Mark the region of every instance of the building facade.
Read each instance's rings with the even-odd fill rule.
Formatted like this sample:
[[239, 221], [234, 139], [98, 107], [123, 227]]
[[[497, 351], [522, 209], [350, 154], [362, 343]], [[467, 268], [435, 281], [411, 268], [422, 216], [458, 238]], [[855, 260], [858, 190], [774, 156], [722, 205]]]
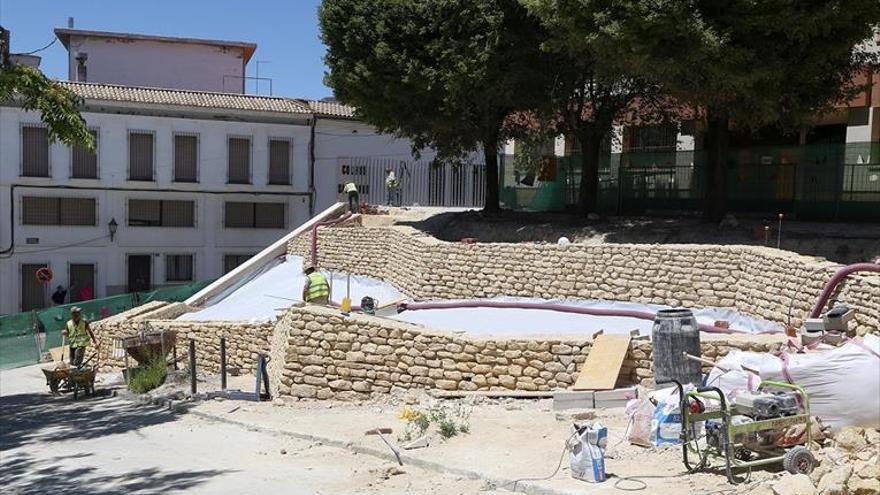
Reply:
[[[331, 102], [243, 94], [245, 67], [256, 46], [247, 43], [61, 29], [55, 32], [69, 52], [71, 81], [61, 83], [83, 99], [82, 114], [96, 138], [95, 152], [50, 141], [38, 113], [24, 111], [13, 102], [0, 102], [0, 281], [0, 315], [51, 306], [51, 294], [59, 284], [68, 291], [67, 302], [178, 284], [215, 279], [341, 198], [341, 184], [352, 157], [394, 157], [411, 160], [411, 142], [383, 135], [355, 118], [353, 108]], [[36, 271], [48, 266], [55, 276], [48, 287], [36, 283]]]

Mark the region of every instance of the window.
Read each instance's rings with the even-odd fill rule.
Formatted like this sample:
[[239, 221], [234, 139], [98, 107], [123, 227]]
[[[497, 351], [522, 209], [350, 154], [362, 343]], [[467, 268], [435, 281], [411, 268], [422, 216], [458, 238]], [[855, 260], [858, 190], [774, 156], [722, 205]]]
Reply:
[[128, 203], [128, 225], [139, 227], [195, 227], [195, 201], [159, 200], [130, 199]]
[[191, 134], [176, 134], [174, 137], [174, 182], [198, 182], [198, 136]]
[[136, 181], [153, 181], [154, 161], [154, 135], [150, 132], [139, 132], [133, 131], [129, 133], [129, 180]]
[[69, 302], [74, 302], [87, 301], [95, 298], [95, 264], [70, 264], [68, 268], [69, 274], [68, 278], [69, 282]]
[[233, 184], [249, 184], [251, 181], [250, 173], [251, 143], [250, 138], [240, 138], [230, 137], [228, 140], [228, 183]]
[[96, 151], [94, 153], [79, 145], [74, 145], [71, 152], [71, 178], [98, 179], [98, 162], [97, 158], [98, 140], [98, 133], [95, 129], [90, 131], [95, 140]]
[[225, 205], [225, 228], [284, 228], [285, 224], [284, 217], [285, 203], [259, 203], [237, 202], [227, 202]]
[[166, 255], [166, 282], [186, 282], [194, 280], [193, 255], [189, 254], [187, 255]]
[[52, 197], [39, 197], [23, 196], [22, 201], [22, 225], [54, 225], [77, 226], [92, 226], [97, 225], [96, 210], [96, 200], [92, 198]]
[[48, 132], [46, 128], [42, 126], [25, 125], [21, 128], [22, 146], [22, 176], [29, 177], [50, 177], [49, 158], [49, 149]]
[[224, 256], [224, 260], [223, 273], [228, 273], [234, 269], [242, 264], [249, 259], [255, 255], [253, 254], [228, 254]]
[[269, 142], [269, 184], [286, 185], [290, 185], [290, 157], [291, 145], [290, 141], [279, 139], [271, 139]]
[[676, 151], [677, 142], [678, 126], [675, 124], [663, 124], [661, 125], [651, 125], [628, 127], [624, 127], [623, 146], [623, 152], [654, 151]]

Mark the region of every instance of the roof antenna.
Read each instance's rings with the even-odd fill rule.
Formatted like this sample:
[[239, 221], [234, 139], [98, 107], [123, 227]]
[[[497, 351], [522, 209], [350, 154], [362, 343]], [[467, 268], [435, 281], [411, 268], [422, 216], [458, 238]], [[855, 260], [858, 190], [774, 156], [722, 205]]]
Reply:
[[67, 26], [69, 29], [73, 29], [74, 27], [74, 17], [70, 16], [69, 16], [67, 20]]

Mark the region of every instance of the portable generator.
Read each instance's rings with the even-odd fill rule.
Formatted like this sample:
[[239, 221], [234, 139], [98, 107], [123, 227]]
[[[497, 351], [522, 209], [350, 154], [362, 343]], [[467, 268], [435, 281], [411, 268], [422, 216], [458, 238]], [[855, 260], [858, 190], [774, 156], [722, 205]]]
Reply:
[[[786, 383], [765, 381], [760, 384], [757, 391], [737, 395], [735, 405], [731, 405], [718, 387], [701, 387], [685, 392], [681, 383], [675, 380], [660, 383], [673, 383], [677, 386], [680, 399], [682, 452], [684, 466], [691, 472], [711, 467], [713, 461], [724, 463], [727, 479], [733, 485], [746, 480], [734, 472], [738, 470], [779, 463], [791, 474], [810, 474], [816, 465], [816, 460], [810, 450], [812, 442], [811, 421], [808, 395], [802, 387]], [[698, 462], [691, 462], [695, 455]]]

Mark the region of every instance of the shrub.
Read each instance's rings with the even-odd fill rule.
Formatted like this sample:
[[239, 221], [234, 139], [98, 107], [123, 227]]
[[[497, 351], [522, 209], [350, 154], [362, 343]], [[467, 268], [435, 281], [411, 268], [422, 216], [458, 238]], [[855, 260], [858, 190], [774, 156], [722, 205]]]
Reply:
[[159, 355], [149, 356], [146, 363], [140, 367], [132, 370], [128, 385], [130, 390], [136, 393], [145, 393], [158, 387], [163, 384], [167, 373], [167, 365], [164, 356]]

